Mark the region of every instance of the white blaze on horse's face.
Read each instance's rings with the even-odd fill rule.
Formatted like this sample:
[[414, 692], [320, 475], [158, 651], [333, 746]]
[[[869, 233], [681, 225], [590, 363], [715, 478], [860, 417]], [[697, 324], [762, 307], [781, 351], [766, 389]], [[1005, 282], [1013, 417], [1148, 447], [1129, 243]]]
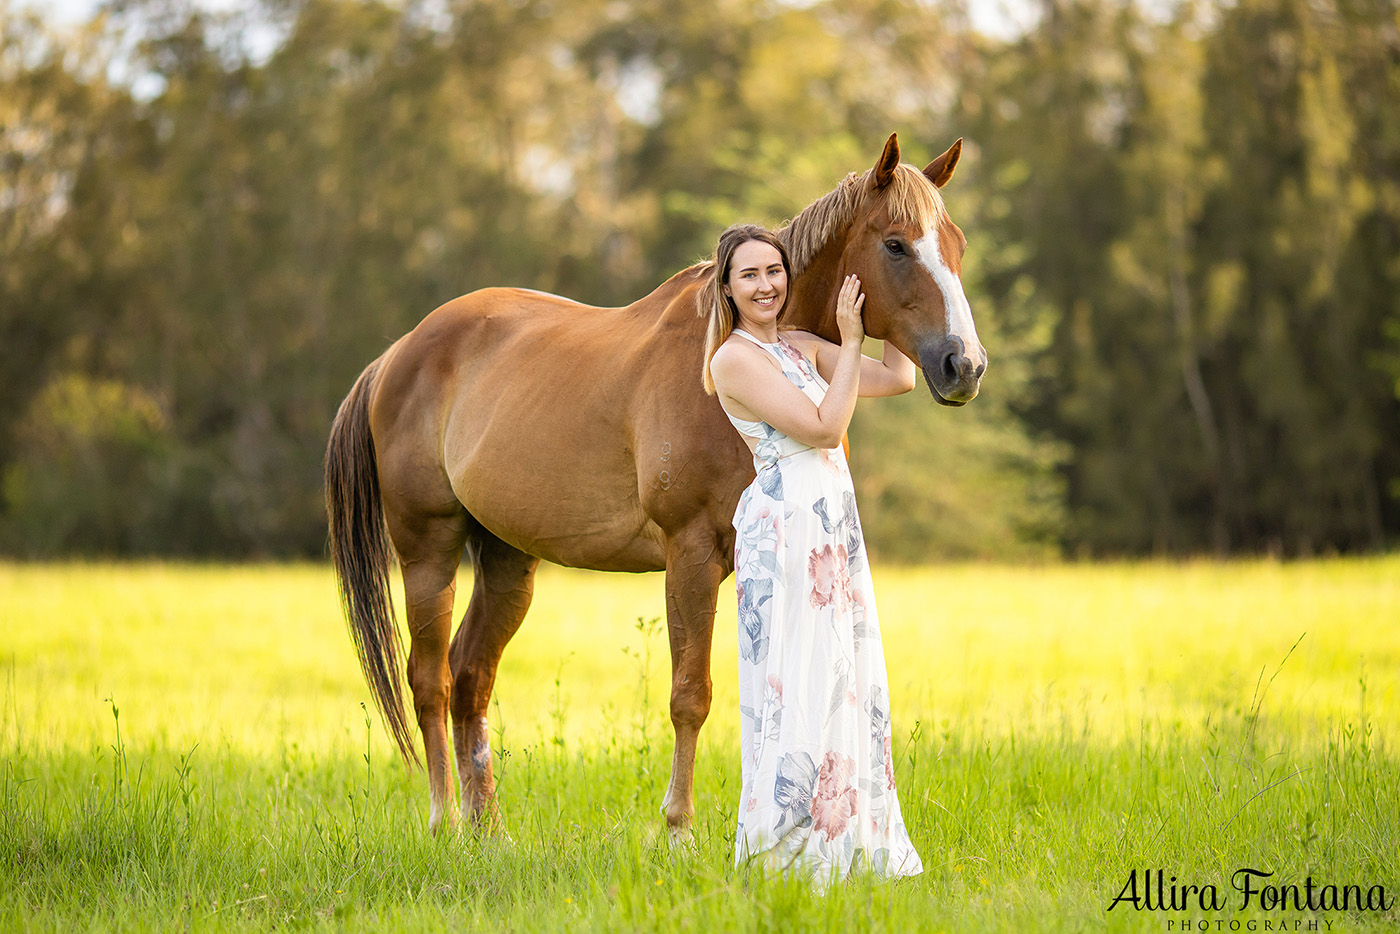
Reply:
[[950, 267], [943, 255], [939, 225], [935, 224], [912, 245], [919, 261], [929, 272], [941, 291], [944, 303], [947, 332], [947, 336], [960, 338], [964, 346], [964, 353], [973, 360], [982, 359], [982, 347], [978, 338], [971, 310], [959, 277]]

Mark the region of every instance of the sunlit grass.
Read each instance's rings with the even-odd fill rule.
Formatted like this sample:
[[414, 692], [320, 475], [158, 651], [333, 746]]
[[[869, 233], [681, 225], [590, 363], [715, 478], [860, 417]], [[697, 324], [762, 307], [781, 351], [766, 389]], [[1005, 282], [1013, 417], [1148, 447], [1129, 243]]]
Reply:
[[[492, 723], [509, 841], [426, 838], [426, 781], [397, 764], [368, 702], [326, 567], [0, 566], [0, 929], [239, 929], [310, 924], [365, 929], [800, 929], [1163, 930], [1168, 914], [1105, 909], [1133, 869], [1166, 868], [1186, 881], [1227, 886], [1240, 865], [1264, 866], [1284, 878], [1400, 886], [1395, 802], [1400, 799], [1400, 559], [1326, 562], [876, 569], [876, 585], [893, 698], [902, 803], [928, 872], [896, 886], [846, 885], [821, 901], [801, 887], [736, 874], [730, 854], [738, 777], [733, 582], [725, 583], [714, 645], [715, 701], [698, 760], [696, 846], [673, 854], [661, 835], [658, 809], [669, 769], [668, 672], [661, 575], [603, 575], [543, 568], [532, 613], [504, 656]], [[1351, 930], [1396, 922], [1391, 913], [1321, 914]]]
[[[1057, 727], [1068, 717], [1098, 740], [1136, 736], [1143, 723], [1196, 728], [1210, 715], [1247, 708], [1267, 686], [1267, 714], [1316, 738], [1316, 726], [1360, 711], [1363, 683], [1372, 720], [1392, 728], [1400, 702], [1400, 560], [1373, 559], [1341, 562], [1019, 567], [952, 566], [934, 569], [876, 569], [877, 595], [897, 722], [957, 720], [992, 732]], [[108, 738], [103, 698], [112, 697], [126, 710], [130, 741], [181, 747], [197, 741], [256, 753], [281, 740], [320, 750], [359, 741], [363, 726], [359, 703], [368, 699], [340, 614], [333, 578], [322, 566], [188, 567], [156, 565], [0, 566], [0, 679], [7, 683], [1, 740], [41, 748], [87, 748]], [[559, 735], [581, 739], [597, 732], [599, 720], [630, 725], [636, 718], [643, 661], [654, 714], [664, 722], [669, 662], [664, 634], [639, 632], [638, 621], [664, 620], [663, 576], [588, 573], [544, 566], [529, 619], [507, 649], [497, 683], [500, 723], [521, 743]], [[713, 647], [714, 709], [704, 735], [723, 746], [737, 742], [735, 611], [730, 580], [722, 591]], [[464, 608], [471, 578], [463, 573], [457, 614]]]

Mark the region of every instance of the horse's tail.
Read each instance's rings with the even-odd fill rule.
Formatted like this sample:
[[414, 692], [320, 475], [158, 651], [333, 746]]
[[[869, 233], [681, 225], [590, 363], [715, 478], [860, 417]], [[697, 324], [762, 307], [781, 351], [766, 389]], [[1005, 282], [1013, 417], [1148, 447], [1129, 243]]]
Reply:
[[325, 494], [329, 525], [330, 552], [350, 633], [368, 686], [390, 732], [405, 760], [418, 761], [405, 713], [400, 660], [401, 648], [390, 591], [389, 572], [393, 553], [383, 513], [375, 449], [369, 421], [369, 404], [384, 357], [379, 357], [364, 370], [340, 406], [331, 429], [325, 461]]

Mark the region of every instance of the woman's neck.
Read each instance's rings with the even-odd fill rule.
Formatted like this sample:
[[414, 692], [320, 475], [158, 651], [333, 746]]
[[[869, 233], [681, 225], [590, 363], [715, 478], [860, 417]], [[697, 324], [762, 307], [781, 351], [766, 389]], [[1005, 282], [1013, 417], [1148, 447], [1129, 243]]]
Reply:
[[765, 326], [741, 320], [737, 326], [753, 337], [765, 343], [777, 343], [779, 339], [778, 330], [776, 323], [771, 323]]

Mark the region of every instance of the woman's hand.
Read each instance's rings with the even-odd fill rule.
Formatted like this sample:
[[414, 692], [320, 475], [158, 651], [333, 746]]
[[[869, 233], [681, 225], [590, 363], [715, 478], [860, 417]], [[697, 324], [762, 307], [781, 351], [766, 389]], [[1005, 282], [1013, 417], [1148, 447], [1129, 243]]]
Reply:
[[860, 288], [860, 279], [853, 274], [846, 277], [839, 292], [836, 313], [837, 323], [843, 345], [853, 344], [859, 347], [864, 338], [864, 330], [862, 312], [865, 297]]
[[835, 344], [817, 335], [798, 330], [784, 332], [787, 338], [813, 360], [820, 375], [830, 384], [834, 382], [845, 358], [852, 357], [858, 361], [857, 391], [860, 396], [892, 396], [910, 391], [916, 384], [917, 371], [914, 363], [886, 339], [882, 360], [863, 356], [860, 351], [865, 334], [863, 322], [863, 307], [865, 296], [861, 291], [859, 277], [853, 274], [846, 277], [839, 291], [836, 312], [840, 343]]

